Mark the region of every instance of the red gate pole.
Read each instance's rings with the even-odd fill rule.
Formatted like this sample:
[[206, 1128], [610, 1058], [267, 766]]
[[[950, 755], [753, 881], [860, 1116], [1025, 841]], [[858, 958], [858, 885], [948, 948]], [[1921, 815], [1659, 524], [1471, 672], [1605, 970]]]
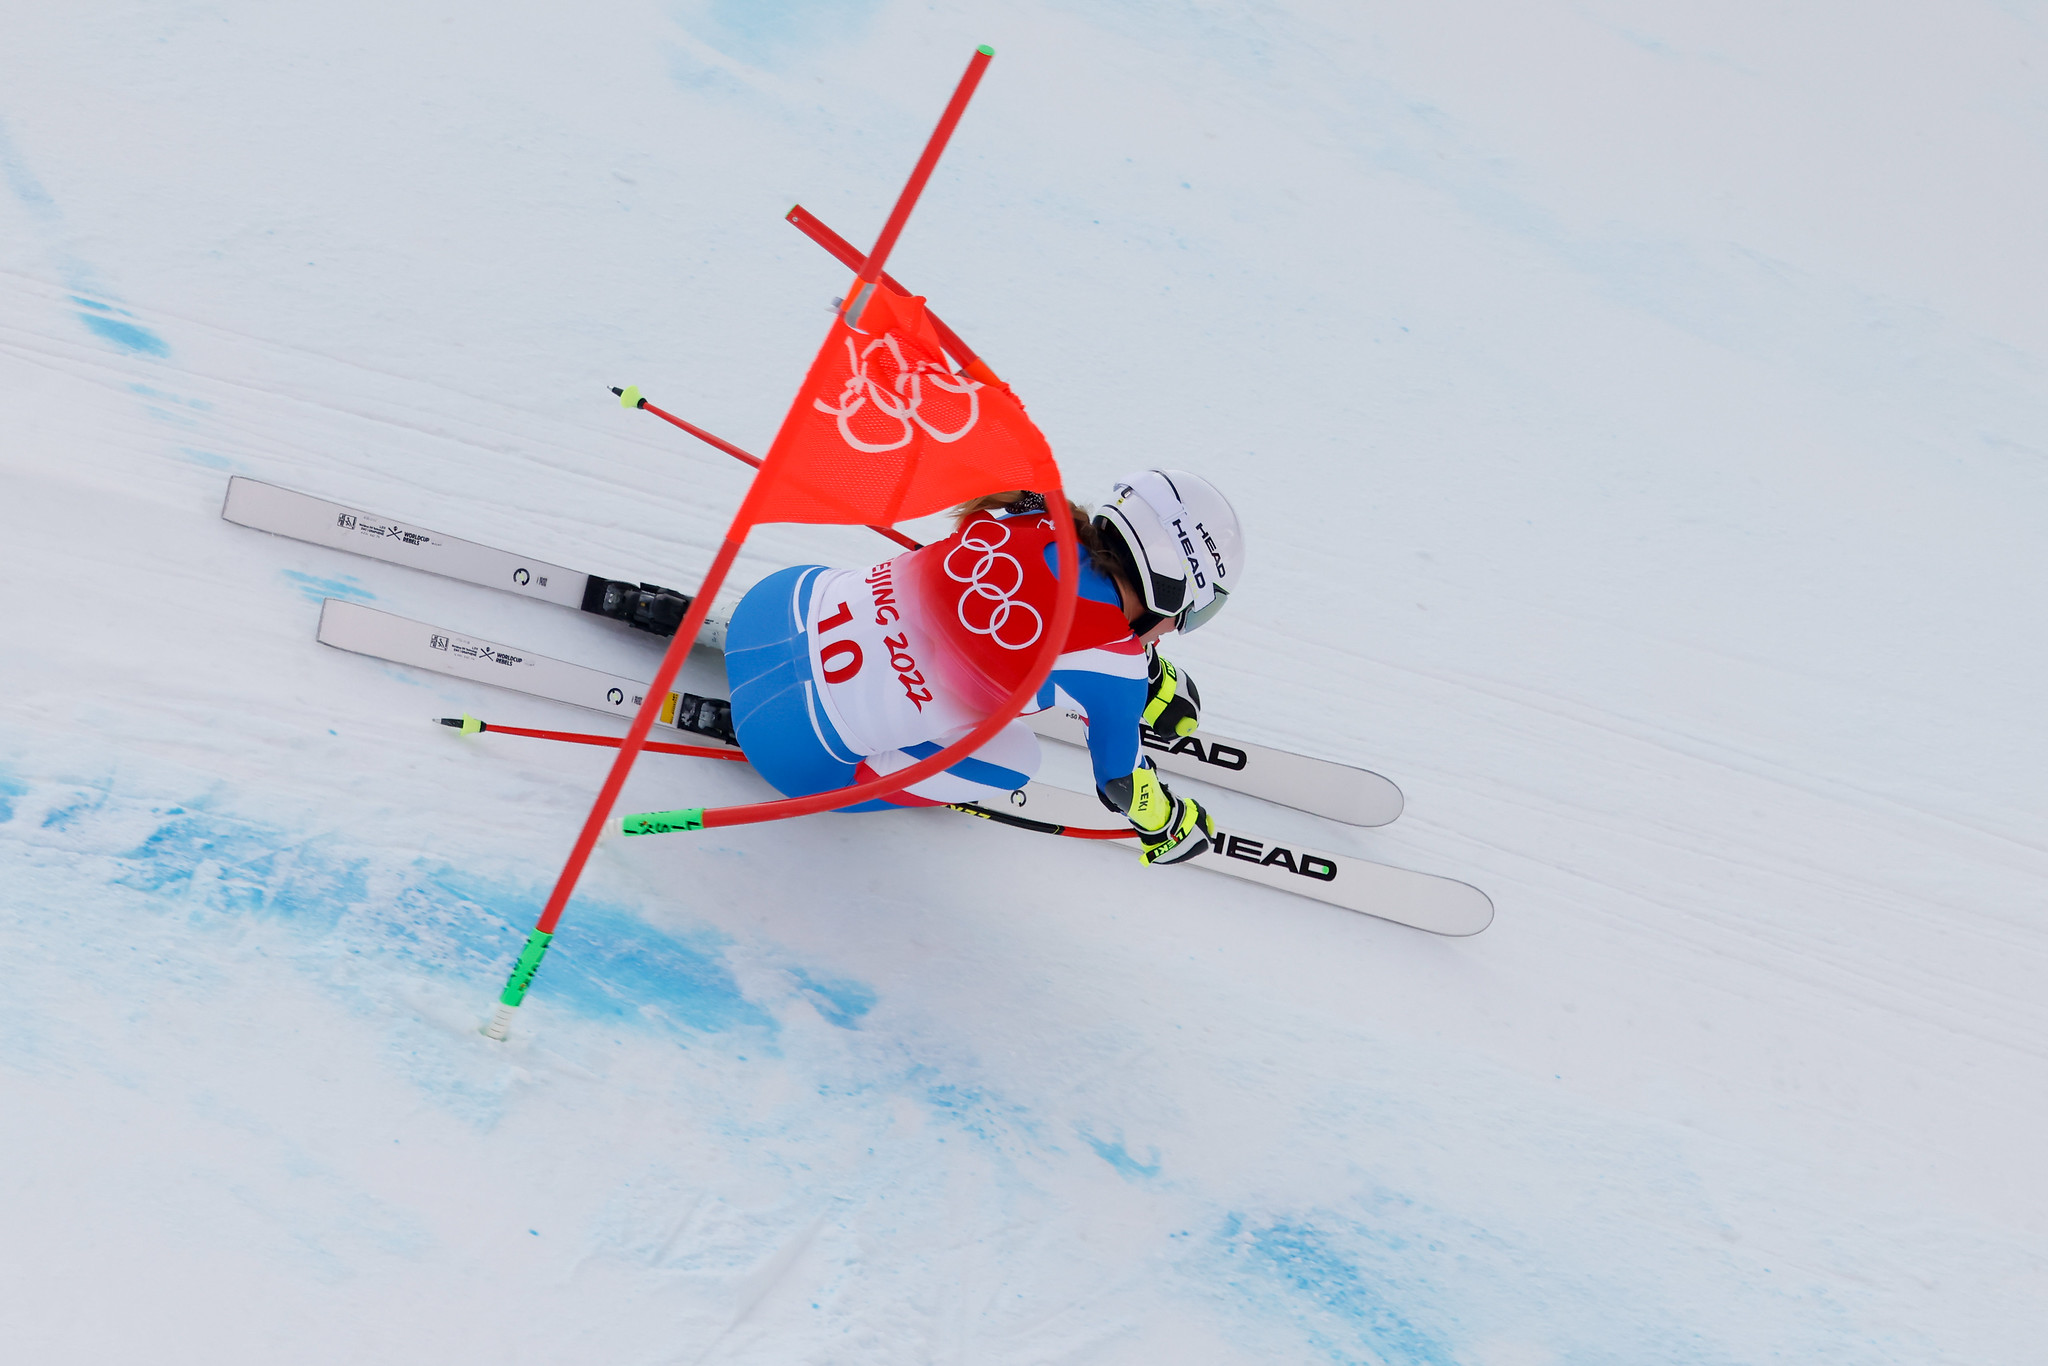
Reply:
[[976, 51], [874, 245], [861, 268], [843, 310], [848, 326], [856, 327], [897, 240], [994, 53], [992, 47], [981, 45]]
[[[784, 217], [849, 269], [859, 271], [866, 262], [860, 251], [799, 203]], [[999, 378], [959, 335], [934, 312], [927, 308], [926, 315], [945, 348], [954, 358], [964, 373], [985, 383], [1000, 384]], [[885, 271], [878, 277], [884, 286], [907, 297], [912, 291]]]
[[[492, 1016], [481, 1032], [502, 1042], [552, 939], [555, 929], [668, 693], [750, 528], [745, 500], [661, 662], [535, 927], [522, 948]], [[994, 52], [985, 45], [978, 47], [869, 256], [849, 300], [848, 326], [854, 325], [892, 249]], [[1008, 719], [988, 718], [964, 739], [896, 774], [846, 790], [852, 803], [912, 784], [983, 742]], [[831, 809], [831, 793], [722, 811], [726, 824]], [[1078, 573], [1073, 533], [1065, 518], [1056, 518], [1062, 575]], [[1066, 580], [1052, 626], [1062, 641], [1073, 619], [1074, 581]], [[1047, 640], [1033, 692], [1048, 674], [1058, 650], [1056, 640]], [[1023, 690], [1009, 705], [1012, 716], [1024, 700]]]
[[745, 531], [736, 525], [724, 540], [684, 620], [671, 641], [592, 806], [536, 924], [523, 947], [489, 1022], [481, 1030], [487, 1038], [503, 1042], [552, 938], [557, 925], [658, 714], [661, 705], [691, 649], [712, 602], [740, 548]]

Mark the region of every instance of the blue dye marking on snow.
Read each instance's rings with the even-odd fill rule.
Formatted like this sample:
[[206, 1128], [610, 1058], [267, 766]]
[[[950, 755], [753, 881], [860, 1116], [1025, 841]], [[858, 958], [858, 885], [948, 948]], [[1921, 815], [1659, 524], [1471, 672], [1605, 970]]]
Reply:
[[[111, 305], [101, 300], [75, 293], [69, 296], [73, 302], [85, 307], [99, 312], [117, 315], [124, 318], [134, 319], [136, 315], [126, 309]], [[153, 396], [166, 398], [174, 402], [182, 401], [170, 395], [160, 394], [144, 385], [130, 384], [131, 390]]]
[[983, 1141], [1006, 1146], [1022, 1137], [1038, 1143], [1044, 1139], [1042, 1125], [1024, 1105], [1002, 1101], [979, 1087], [929, 1080], [938, 1075], [936, 1069], [922, 1063], [908, 1069], [902, 1080], [911, 1087], [922, 1085], [922, 1097], [936, 1117], [954, 1123], [962, 1132]]
[[1141, 1163], [1130, 1154], [1122, 1140], [1106, 1141], [1098, 1138], [1082, 1126], [1076, 1126], [1076, 1132], [1101, 1158], [1127, 1179], [1149, 1179], [1157, 1176], [1162, 1168], [1161, 1155], [1156, 1147], [1150, 1149], [1150, 1163]]
[[[655, 929], [623, 907], [579, 897], [573, 927], [553, 942], [537, 986], [551, 1003], [587, 1017], [715, 1033], [751, 1028], [772, 1036], [778, 1027], [774, 1018], [746, 998], [722, 960], [726, 940], [714, 934], [681, 935]], [[509, 970], [544, 899], [537, 889], [487, 880], [452, 868], [415, 865], [409, 884], [380, 904], [352, 907], [340, 929], [359, 952], [373, 949], [430, 972], [498, 985]]]
[[1311, 1342], [1332, 1361], [1373, 1360], [1431, 1366], [1449, 1366], [1457, 1360], [1450, 1346], [1418, 1325], [1391, 1303], [1387, 1293], [1364, 1268], [1338, 1250], [1334, 1236], [1305, 1220], [1279, 1220], [1254, 1229], [1242, 1215], [1233, 1213], [1224, 1220], [1219, 1239], [1234, 1255], [1246, 1258], [1265, 1278], [1287, 1291], [1293, 1304], [1305, 1303], [1323, 1312], [1323, 1321], [1296, 1314]]
[[[114, 882], [161, 897], [184, 899], [202, 896], [206, 908], [230, 913], [288, 918], [325, 931], [338, 924], [346, 911], [366, 898], [366, 861], [332, 854], [319, 841], [293, 840], [272, 828], [200, 808], [172, 808], [158, 827], [122, 857], [126, 869]], [[70, 824], [104, 803], [104, 792], [98, 802], [81, 802], [46, 819], [45, 825]]]
[[63, 830], [81, 818], [101, 811], [107, 803], [108, 791], [103, 785], [89, 789], [72, 801], [52, 808], [46, 812], [40, 824], [42, 829]]
[[0, 824], [5, 824], [13, 820], [14, 812], [12, 799], [26, 795], [30, 789], [27, 785], [16, 778], [6, 769], [0, 767]]
[[728, 99], [749, 100], [755, 93], [741, 77], [719, 62], [699, 58], [690, 48], [675, 46], [668, 51], [668, 67], [671, 78], [679, 87], [689, 91], [720, 96]]
[[[964, 1115], [985, 1106], [986, 1096], [977, 1088], [965, 1087], [952, 1083], [936, 1083], [925, 1088], [925, 1098], [934, 1108], [956, 1115]], [[914, 1073], [927, 1074], [932, 1069], [921, 1067], [914, 1069]]]
[[282, 575], [295, 584], [304, 599], [316, 603], [330, 597], [361, 601], [375, 601], [375, 594], [361, 586], [354, 576], [345, 576], [341, 579], [325, 578], [287, 569]]
[[[540, 981], [550, 1000], [558, 999], [585, 1016], [669, 1022], [702, 1033], [757, 1030], [772, 1038], [780, 1027], [773, 1017], [745, 997], [723, 960], [724, 938], [709, 932], [686, 936], [657, 930], [622, 907], [578, 900], [573, 933], [554, 941]], [[509, 970], [519, 944], [507, 940], [503, 949], [504, 970]], [[531, 909], [538, 913], [541, 899], [535, 897]]]
[[180, 447], [179, 453], [192, 462], [207, 468], [226, 471], [240, 469], [240, 463], [212, 452], [198, 449]]
[[713, 36], [716, 46], [729, 55], [754, 65], [770, 65], [786, 51], [831, 47], [858, 37], [879, 8], [878, 0], [713, 0], [708, 15], [717, 31]]
[[[409, 869], [379, 869], [374, 859], [345, 852], [329, 840], [302, 836], [195, 804], [162, 810], [153, 831], [117, 856], [121, 870], [109, 880], [191, 915], [229, 915], [281, 922], [317, 942], [317, 955], [348, 954], [378, 958], [420, 971], [496, 988], [508, 971], [544, 898], [536, 888], [482, 879], [453, 869], [416, 863]], [[552, 1004], [583, 1017], [634, 1022], [671, 1032], [756, 1034], [753, 1044], [773, 1056], [777, 1021], [745, 996], [723, 959], [728, 940], [714, 933], [682, 934], [653, 928], [625, 907], [579, 897], [572, 926], [554, 942], [537, 986]], [[106, 792], [93, 792], [44, 821], [47, 826], [75, 825], [108, 803]]]
[[854, 1030], [859, 1028], [859, 1019], [871, 1011], [877, 1000], [875, 992], [864, 984], [850, 980], [815, 977], [799, 968], [789, 970], [790, 974], [817, 1011], [827, 1022], [843, 1029]]
[[[143, 397], [179, 405], [202, 411], [212, 411], [215, 405], [207, 400], [182, 398], [176, 395], [164, 392], [142, 383], [131, 383], [127, 386], [130, 391]], [[82, 303], [88, 301], [79, 299]]]
[[80, 311], [75, 315], [95, 334], [132, 354], [165, 357], [169, 355], [169, 347], [163, 340], [144, 327], [94, 312]]
[[16, 150], [7, 132], [4, 124], [0, 124], [0, 173], [4, 173], [12, 192], [18, 201], [42, 218], [55, 218], [57, 210], [53, 199], [28, 169], [25, 161]]

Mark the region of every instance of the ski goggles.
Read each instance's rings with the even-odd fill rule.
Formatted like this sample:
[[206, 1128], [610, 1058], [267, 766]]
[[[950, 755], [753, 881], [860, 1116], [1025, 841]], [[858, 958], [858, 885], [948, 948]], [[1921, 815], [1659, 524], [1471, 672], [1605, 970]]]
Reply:
[[1177, 631], [1183, 634], [1191, 632], [1215, 617], [1222, 609], [1228, 599], [1228, 592], [1219, 585], [1214, 588], [1210, 601], [1198, 608], [1185, 609], [1174, 616]]

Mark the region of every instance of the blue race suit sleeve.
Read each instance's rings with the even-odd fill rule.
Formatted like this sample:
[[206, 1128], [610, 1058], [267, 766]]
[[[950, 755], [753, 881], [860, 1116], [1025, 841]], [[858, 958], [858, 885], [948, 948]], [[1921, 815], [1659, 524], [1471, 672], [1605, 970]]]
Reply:
[[1121, 677], [1084, 668], [1055, 669], [1050, 680], [1069, 695], [1089, 717], [1089, 750], [1097, 786], [1129, 776], [1137, 766], [1139, 754], [1139, 728], [1148, 693], [1145, 678]]
[[[1048, 690], [1041, 694], [1041, 705], [1051, 705], [1050, 686], [1061, 688], [1088, 715], [1089, 745], [1097, 785], [1130, 775], [1138, 764], [1140, 724], [1148, 695], [1144, 658], [1104, 649], [1083, 649], [1065, 654], [1050, 676]], [[1115, 583], [1084, 551], [1080, 560], [1079, 597], [1088, 602], [1105, 604], [1122, 611]], [[1056, 547], [1048, 546], [1045, 551], [1047, 563], [1057, 575]]]

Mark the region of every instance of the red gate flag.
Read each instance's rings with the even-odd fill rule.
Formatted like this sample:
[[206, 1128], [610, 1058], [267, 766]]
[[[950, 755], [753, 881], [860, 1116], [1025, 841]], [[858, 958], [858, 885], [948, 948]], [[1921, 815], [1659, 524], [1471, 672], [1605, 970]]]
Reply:
[[800, 389], [738, 514], [739, 525], [783, 522], [886, 525], [938, 511], [989, 492], [1058, 488], [1061, 479], [1048, 444], [1005, 384], [988, 384], [951, 371], [922, 299], [877, 287], [853, 327], [841, 312]]

